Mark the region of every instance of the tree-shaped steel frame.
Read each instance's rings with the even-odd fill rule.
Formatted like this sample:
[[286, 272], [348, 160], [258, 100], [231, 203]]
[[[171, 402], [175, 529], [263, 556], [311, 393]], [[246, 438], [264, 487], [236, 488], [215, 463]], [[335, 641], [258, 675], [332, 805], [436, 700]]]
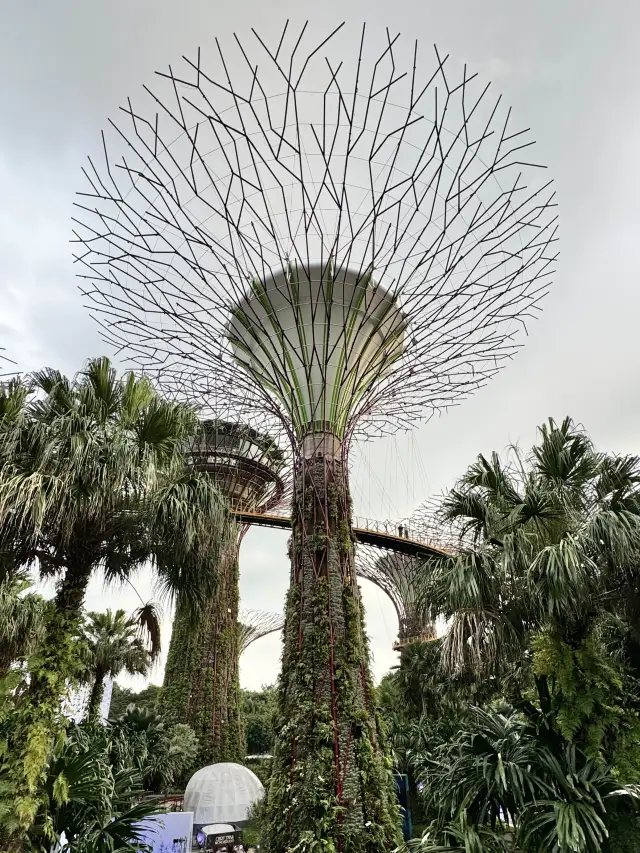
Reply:
[[217, 419], [202, 421], [200, 430], [187, 449], [187, 458], [190, 464], [198, 470], [211, 476], [221, 490], [233, 512], [248, 513], [265, 513], [273, 510], [282, 504], [290, 497], [291, 476], [291, 456], [271, 436], [261, 433], [242, 423]]
[[286, 29], [271, 49], [254, 31], [251, 48], [235, 40], [234, 60], [220, 48], [212, 69], [202, 67], [200, 55], [161, 75], [157, 93], [147, 90], [151, 106], [124, 109], [126, 130], [113, 123], [100, 168], [90, 160], [76, 236], [85, 292], [102, 320], [106, 339], [126, 351], [141, 368], [157, 372], [160, 385], [265, 431], [273, 424], [287, 430], [294, 453], [290, 587], [286, 606], [283, 671], [277, 698], [281, 727], [275, 747], [264, 834], [271, 850], [308, 849], [331, 840], [340, 853], [381, 853], [399, 844], [395, 799], [377, 715], [355, 569], [347, 454], [352, 436], [397, 430], [457, 401], [489, 379], [515, 350], [514, 334], [545, 293], [554, 261], [555, 219], [552, 189], [523, 158], [531, 142], [510, 128], [510, 117], [464, 69], [453, 85], [437, 50], [435, 71], [425, 77], [419, 55], [387, 32], [380, 47], [342, 26], [320, 39], [306, 26], [297, 34]]
[[284, 614], [272, 613], [249, 609], [240, 611], [238, 624], [239, 628], [239, 650], [240, 656], [255, 641], [271, 633], [281, 631], [284, 627]]
[[[339, 436], [395, 430], [457, 401], [484, 383], [515, 350], [514, 333], [537, 306], [552, 273], [556, 224], [551, 187], [526, 160], [531, 142], [524, 131], [511, 130], [511, 115], [464, 67], [452, 83], [437, 49], [434, 72], [424, 75], [417, 43], [410, 49], [387, 32], [376, 56], [362, 32], [340, 26], [323, 39], [305, 25], [298, 34], [286, 29], [271, 47], [255, 31], [248, 46], [235, 37], [234, 56], [220, 46], [210, 72], [199, 55], [159, 75], [158, 91], [145, 88], [148, 103], [137, 110], [130, 101], [104, 138], [104, 163], [89, 161], [75, 234], [85, 292], [103, 322], [105, 337], [147, 370], [158, 370], [161, 384], [196, 399], [232, 406], [238, 417], [257, 418], [262, 430], [267, 412], [296, 433], [333, 419]], [[312, 307], [312, 326], [292, 331], [277, 325], [283, 302], [299, 312], [309, 278], [322, 277], [323, 302], [342, 302], [332, 317]], [[306, 415], [297, 384], [311, 388], [334, 383], [334, 399]], [[346, 323], [342, 373], [331, 364], [331, 328], [341, 324]], [[363, 339], [376, 342], [382, 354], [360, 366]], [[278, 348], [256, 344], [256, 336], [274, 338]]]
[[359, 577], [369, 580], [385, 593], [392, 602], [397, 615], [399, 625], [398, 638], [394, 648], [399, 650], [409, 643], [430, 641], [436, 637], [436, 629], [425, 593], [424, 575], [426, 570], [424, 559], [388, 550], [383, 551], [369, 546], [359, 546], [356, 555], [356, 571]]

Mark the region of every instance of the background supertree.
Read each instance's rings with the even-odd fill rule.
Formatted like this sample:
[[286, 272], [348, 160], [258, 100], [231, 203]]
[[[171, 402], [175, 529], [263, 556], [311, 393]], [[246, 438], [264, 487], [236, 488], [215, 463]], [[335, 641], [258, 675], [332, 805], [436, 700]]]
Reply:
[[282, 630], [285, 622], [284, 614], [266, 612], [254, 610], [241, 610], [238, 618], [239, 640], [239, 651], [240, 655], [255, 641], [269, 634]]
[[366, 546], [358, 546], [356, 558], [356, 569], [357, 575], [372, 582], [388, 596], [394, 605], [399, 625], [398, 638], [393, 648], [400, 650], [408, 644], [427, 641], [436, 638], [436, 626], [429, 609], [429, 604], [425, 596], [424, 576], [428, 569], [424, 559], [388, 550], [384, 551]]
[[[239, 548], [247, 526], [238, 526], [234, 543], [209, 568], [213, 576], [215, 590], [199, 613], [194, 614], [187, 601], [177, 600], [171, 639], [165, 668], [163, 701], [167, 718], [174, 722], [187, 723], [195, 730], [200, 742], [199, 765], [227, 761], [241, 761], [244, 757], [244, 741], [240, 717], [239, 656], [242, 650], [238, 635], [239, 569]], [[212, 477], [227, 500], [231, 512], [265, 512], [280, 504], [290, 484], [286, 479], [291, 469], [286, 455], [272, 438], [241, 423], [218, 420], [202, 421], [200, 432], [187, 453], [190, 465]]]
[[103, 321], [105, 336], [169, 389], [215, 406], [222, 400], [262, 429], [271, 421], [283, 424], [294, 452], [290, 591], [287, 599], [277, 741], [268, 800], [268, 846], [275, 853], [327, 844], [340, 851], [382, 851], [398, 841], [393, 784], [375, 713], [361, 603], [355, 576], [347, 456], [352, 437], [406, 428], [477, 389], [515, 352], [515, 333], [547, 290], [553, 257], [548, 245], [556, 238], [551, 188], [530, 165], [527, 134], [511, 128], [510, 114], [463, 68], [451, 75], [436, 50], [434, 69], [425, 73], [417, 44], [404, 43], [387, 31], [372, 38], [342, 25], [325, 36], [307, 26], [266, 41], [254, 32], [245, 43], [236, 37], [204, 66], [200, 53], [163, 73], [140, 107], [129, 102], [104, 139], [104, 161], [89, 163], [76, 236], [85, 292]]

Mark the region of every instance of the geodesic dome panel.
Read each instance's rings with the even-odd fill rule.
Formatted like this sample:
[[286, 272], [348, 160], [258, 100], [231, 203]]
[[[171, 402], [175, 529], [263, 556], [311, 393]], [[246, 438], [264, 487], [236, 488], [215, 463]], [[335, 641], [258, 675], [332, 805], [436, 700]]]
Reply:
[[185, 791], [183, 807], [185, 812], [194, 812], [194, 825], [222, 823], [238, 824], [247, 821], [250, 807], [264, 795], [264, 789], [258, 777], [249, 769], [241, 765], [233, 763], [219, 763], [201, 768], [190, 778]]

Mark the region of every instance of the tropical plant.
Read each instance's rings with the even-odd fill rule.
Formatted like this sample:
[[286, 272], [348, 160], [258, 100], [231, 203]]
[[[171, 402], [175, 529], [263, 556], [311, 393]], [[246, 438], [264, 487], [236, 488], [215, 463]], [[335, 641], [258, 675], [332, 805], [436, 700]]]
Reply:
[[118, 719], [109, 721], [112, 728], [122, 733], [124, 738], [118, 745], [118, 749], [124, 749], [128, 756], [127, 760], [141, 772], [145, 790], [155, 793], [165, 791], [182, 777], [184, 772], [191, 768], [199, 750], [199, 743], [193, 730], [187, 724], [177, 724], [166, 726], [161, 715], [130, 705]]
[[166, 591], [180, 591], [194, 606], [206, 599], [212, 580], [200, 570], [204, 560], [226, 545], [228, 517], [225, 504], [212, 481], [187, 467], [182, 452], [185, 441], [198, 428], [195, 413], [184, 405], [161, 399], [147, 380], [130, 374], [119, 380], [107, 359], [96, 359], [72, 381], [53, 370], [44, 370], [32, 376], [33, 399], [28, 402], [23, 386], [4, 396], [0, 413], [0, 517], [3, 521], [2, 537], [20, 565], [36, 561], [42, 575], [58, 577], [54, 606], [49, 611], [40, 654], [29, 663], [30, 700], [16, 709], [0, 774], [0, 824], [20, 849], [20, 836], [37, 814], [37, 788], [46, 776], [47, 762], [64, 727], [59, 705], [68, 681], [81, 675], [82, 663], [74, 640], [87, 584], [94, 571], [102, 568], [108, 580], [123, 579], [145, 562], [151, 561]]
[[541, 715], [536, 724], [513, 712], [506, 715], [474, 708], [472, 725], [449, 742], [437, 747], [418, 761], [418, 772], [430, 813], [436, 816], [419, 844], [424, 853], [448, 850], [481, 851], [520, 851], [524, 853], [600, 853], [608, 837], [611, 818], [607, 811], [609, 804], [623, 797], [635, 801], [639, 799], [635, 789], [621, 786], [607, 765], [587, 757], [574, 746], [565, 744], [547, 728]]
[[147, 798], [141, 801], [144, 792], [144, 767], [135, 766], [132, 759], [136, 752], [126, 746], [126, 733], [116, 727], [83, 724], [72, 729], [59, 754], [50, 765], [44, 789], [43, 803], [36, 820], [29, 833], [27, 848], [48, 853], [53, 842], [64, 839], [63, 853], [126, 853], [149, 849], [141, 842], [140, 821], [159, 810], [158, 804]]
[[44, 599], [38, 594], [28, 591], [31, 587], [31, 580], [25, 572], [7, 573], [0, 583], [0, 678], [5, 676], [14, 662], [26, 659], [37, 647], [42, 640], [44, 631], [45, 609]]
[[441, 559], [427, 575], [431, 605], [451, 621], [443, 645], [444, 669], [450, 673], [470, 672], [481, 678], [497, 677], [506, 696], [526, 712], [530, 705], [529, 687], [534, 685], [537, 707], [549, 715], [567, 741], [581, 745], [590, 754], [612, 759], [616, 741], [637, 722], [634, 679], [623, 656], [612, 651], [608, 638], [612, 618], [624, 618], [633, 636], [637, 636], [639, 619], [626, 599], [635, 601], [640, 549], [640, 460], [636, 457], [618, 457], [597, 452], [587, 434], [568, 418], [560, 425], [551, 420], [539, 429], [540, 441], [525, 458], [516, 448], [506, 464], [494, 453], [489, 461], [481, 455], [441, 503], [440, 519], [455, 526], [461, 547], [459, 556]]
[[[84, 632], [87, 653], [86, 664], [90, 675], [92, 686], [87, 712], [89, 718], [96, 718], [99, 712], [106, 677], [116, 678], [123, 670], [132, 675], [146, 675], [153, 660], [159, 652], [160, 631], [157, 613], [153, 605], [145, 605], [132, 617], [127, 616], [124, 610], [119, 609], [114, 613], [109, 609], [104, 613], [91, 612], [87, 614]], [[141, 637], [142, 624], [146, 627], [149, 635], [149, 649]]]

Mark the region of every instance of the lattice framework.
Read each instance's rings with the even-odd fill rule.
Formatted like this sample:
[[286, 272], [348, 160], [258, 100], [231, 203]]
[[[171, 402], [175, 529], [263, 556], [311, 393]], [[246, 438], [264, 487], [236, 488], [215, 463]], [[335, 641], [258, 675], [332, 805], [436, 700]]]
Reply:
[[[483, 384], [515, 351], [514, 333], [537, 308], [552, 273], [556, 228], [552, 188], [527, 161], [531, 142], [524, 131], [511, 129], [511, 116], [465, 68], [451, 77], [436, 49], [435, 71], [426, 73], [417, 43], [410, 50], [387, 31], [381, 44], [343, 26], [320, 38], [306, 24], [298, 34], [288, 28], [270, 45], [254, 31], [247, 44], [236, 38], [205, 66], [200, 53], [162, 74], [139, 108], [130, 101], [103, 137], [103, 163], [89, 160], [75, 233], [85, 292], [103, 323], [105, 338], [147, 370], [156, 371], [163, 387], [218, 406], [223, 401], [243, 417], [264, 421], [267, 413], [295, 433], [331, 426], [342, 437], [396, 430], [451, 404]], [[307, 412], [297, 388], [333, 388], [334, 411], [325, 397]], [[290, 306], [295, 330], [281, 327], [282, 304]], [[376, 337], [380, 358], [362, 352], [362, 342]], [[313, 276], [311, 303], [302, 309], [300, 300]], [[332, 296], [341, 307], [331, 316], [324, 308]], [[371, 327], [371, 306], [378, 306], [378, 317]]]
[[281, 631], [284, 627], [284, 614], [280, 613], [273, 613], [249, 609], [245, 609], [240, 611], [239, 618], [239, 651], [240, 655], [255, 641], [271, 633]]
[[428, 569], [424, 559], [387, 550], [382, 550], [368, 546], [359, 546], [356, 555], [356, 569], [358, 576], [371, 581], [389, 597], [395, 609], [399, 625], [398, 640], [394, 647], [399, 648], [411, 642], [423, 642], [436, 638], [436, 629], [425, 591], [425, 579]]

